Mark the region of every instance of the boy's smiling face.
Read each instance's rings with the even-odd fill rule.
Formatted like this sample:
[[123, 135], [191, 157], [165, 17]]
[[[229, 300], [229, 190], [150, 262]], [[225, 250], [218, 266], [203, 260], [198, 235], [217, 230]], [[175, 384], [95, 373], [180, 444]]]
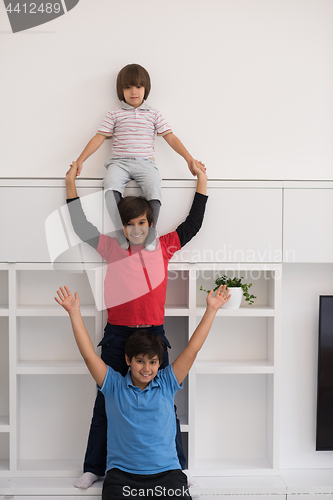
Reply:
[[143, 245], [147, 237], [149, 230], [149, 226], [146, 214], [144, 214], [136, 218], [130, 220], [124, 228], [124, 232], [126, 237], [131, 244], [138, 245]]
[[131, 378], [134, 385], [139, 387], [141, 390], [145, 389], [150, 382], [157, 374], [160, 364], [157, 354], [151, 358], [147, 355], [141, 354], [134, 356], [130, 361], [126, 354], [126, 361], [131, 370]]
[[139, 107], [142, 103], [144, 99], [145, 92], [145, 88], [144, 87], [140, 85], [135, 85], [137, 86], [129, 86], [123, 89], [124, 98], [126, 103], [134, 107], [135, 108]]

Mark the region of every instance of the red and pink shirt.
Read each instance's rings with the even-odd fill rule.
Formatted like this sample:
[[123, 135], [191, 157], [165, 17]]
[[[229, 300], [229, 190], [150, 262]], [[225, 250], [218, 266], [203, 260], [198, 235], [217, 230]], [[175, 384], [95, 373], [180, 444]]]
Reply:
[[102, 234], [100, 236], [97, 251], [107, 263], [107, 269], [104, 284], [104, 299], [108, 314], [108, 324], [132, 326], [139, 325], [160, 325], [164, 323], [164, 308], [166, 297], [168, 270], [168, 263], [174, 253], [182, 247], [176, 230], [159, 238], [159, 242], [155, 251], [146, 251], [143, 246], [134, 245], [126, 250], [120, 247], [116, 239]]

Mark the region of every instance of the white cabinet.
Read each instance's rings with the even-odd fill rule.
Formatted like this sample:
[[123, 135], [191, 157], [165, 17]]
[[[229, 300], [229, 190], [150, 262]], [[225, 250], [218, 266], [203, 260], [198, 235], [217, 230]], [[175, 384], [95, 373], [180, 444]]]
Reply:
[[282, 479], [286, 486], [287, 495], [287, 500], [291, 500], [300, 498], [300, 500], [316, 500], [322, 498], [329, 500], [332, 500], [333, 496], [333, 478], [332, 469], [326, 468], [321, 469], [281, 470], [280, 473]]
[[[61, 259], [68, 262], [78, 262], [82, 260], [81, 254], [79, 250], [79, 241], [71, 227], [67, 212], [65, 191], [64, 186], [58, 187], [31, 187], [25, 189], [21, 187], [0, 187], [0, 211], [2, 215], [0, 222], [0, 233], [5, 236], [1, 239], [0, 262], [50, 262], [50, 253], [53, 261], [59, 254], [63, 254]], [[101, 191], [88, 188], [82, 188], [78, 191], [85, 201], [84, 207], [88, 218], [102, 230], [102, 200]], [[96, 254], [91, 252], [83, 258], [90, 261], [96, 261]]]
[[[206, 481], [221, 480], [225, 487], [218, 495], [266, 495], [273, 493], [283, 500], [286, 494], [305, 493], [309, 496], [313, 491], [302, 491], [298, 482], [276, 489], [272, 485], [279, 476], [279, 404], [282, 240], [285, 262], [332, 262], [333, 248], [332, 232], [326, 221], [332, 219], [332, 189], [284, 189], [282, 184], [252, 185], [237, 183], [216, 183], [212, 180], [209, 184], [209, 198], [204, 223], [200, 232], [170, 263], [166, 307], [165, 330], [171, 344], [170, 361], [183, 349], [203, 314], [206, 294], [199, 287], [210, 288], [218, 274], [235, 273], [254, 283], [251, 290], [257, 297], [253, 307], [243, 303], [240, 309], [219, 311], [208, 339], [176, 400], [189, 467], [204, 487]], [[97, 345], [103, 333], [105, 319], [95, 307], [95, 299], [103, 295], [102, 276], [95, 271], [102, 268], [100, 257], [87, 245], [81, 244], [72, 229], [65, 204], [64, 186], [57, 181], [46, 186], [8, 186], [0, 188], [0, 205], [2, 212], [10, 215], [0, 221], [0, 232], [11, 237], [2, 239], [0, 256], [0, 307], [0, 494], [21, 498], [64, 498], [76, 496], [89, 499], [100, 498], [101, 484], [84, 493], [72, 487], [72, 478], [80, 474], [96, 389], [78, 353], [67, 316], [53, 300], [56, 289], [65, 284], [79, 292], [83, 305], [83, 315], [93, 342]], [[195, 190], [192, 180], [178, 185], [169, 181], [163, 185], [163, 206], [158, 225], [160, 235], [173, 230], [186, 218]], [[103, 215], [103, 193], [99, 184], [80, 182], [79, 193], [88, 218], [104, 233], [110, 228], [108, 216]], [[264, 477], [274, 482], [259, 490], [254, 488]], [[57, 262], [57, 272], [50, 263], [50, 247]], [[128, 194], [141, 194], [137, 187], [129, 187]], [[31, 479], [33, 487], [28, 492], [24, 488]], [[10, 489], [8, 477], [16, 489]], [[36, 482], [47, 481], [35, 488]]]
[[[196, 237], [182, 250], [175, 255], [173, 261], [182, 262], [282, 262], [282, 190], [278, 188], [260, 188], [210, 187], [208, 191], [209, 199], [200, 238]], [[80, 241], [73, 231], [67, 211], [64, 186], [46, 187], [32, 186], [26, 189], [19, 187], [0, 187], [0, 211], [9, 215], [0, 220], [0, 232], [12, 236], [3, 240], [0, 255], [0, 262], [47, 262], [51, 261], [74, 262], [100, 262], [97, 254], [86, 245], [81, 245]], [[195, 190], [193, 183], [188, 183], [183, 187], [162, 187], [163, 205], [158, 224], [159, 235], [173, 231], [186, 218], [192, 202]], [[88, 219], [104, 232], [114, 229], [107, 214], [103, 219], [103, 190], [81, 186], [78, 191]], [[130, 186], [125, 194], [140, 194], [140, 189]]]
[[289, 263], [300, 262], [308, 263], [312, 262], [325, 263], [333, 262], [333, 227], [332, 223], [333, 205], [333, 189], [285, 189], [284, 200], [284, 261]]
[[[231, 187], [222, 187], [213, 182], [209, 182], [207, 193], [209, 197], [206, 207], [204, 222], [199, 234], [172, 258], [172, 262], [230, 262], [263, 263], [268, 262], [277, 263], [282, 262], [282, 188], [269, 185], [265, 187], [253, 187], [246, 182], [243, 188]], [[179, 187], [166, 183], [162, 190], [162, 205], [157, 227], [159, 235], [174, 231], [179, 224], [185, 220], [191, 207], [196, 185], [192, 182], [184, 182]], [[140, 189], [135, 187], [128, 187], [125, 194], [138, 196], [143, 194]], [[106, 231], [114, 230], [107, 214], [105, 220], [105, 227]]]
[[[197, 474], [244, 475], [273, 471], [278, 466], [277, 447], [278, 349], [279, 312], [279, 265], [263, 263], [280, 259], [276, 256], [281, 249], [281, 189], [238, 189], [234, 187], [219, 189], [212, 185], [204, 223], [198, 236], [177, 255], [176, 262], [170, 263], [166, 307], [165, 332], [171, 344], [170, 359], [171, 363], [185, 346], [203, 314], [206, 294], [198, 288], [212, 286], [216, 272], [237, 272], [254, 283], [252, 289], [257, 298], [254, 306], [243, 305], [238, 311], [225, 310], [218, 313], [211, 335], [176, 400], [189, 467]], [[14, 237], [6, 240], [1, 249], [1, 260], [11, 262], [1, 264], [0, 273], [0, 478], [67, 479], [80, 475], [96, 388], [77, 350], [66, 314], [53, 300], [57, 287], [65, 284], [80, 293], [83, 315], [94, 345], [98, 344], [103, 332], [102, 312], [96, 311], [95, 300], [102, 295], [103, 288], [100, 258], [87, 244], [81, 245], [71, 226], [64, 197], [64, 186], [49, 186], [44, 189], [34, 185], [26, 189], [13, 186], [2, 188], [2, 210], [12, 201], [16, 208], [27, 207], [21, 214], [17, 209], [1, 226], [1, 231]], [[182, 187], [167, 186], [163, 188], [163, 209], [159, 222], [160, 235], [173, 230], [186, 218], [195, 191], [193, 183]], [[104, 233], [111, 227], [107, 216], [103, 216], [103, 194], [101, 188], [80, 187], [79, 192], [87, 217]], [[32, 490], [29, 495], [64, 495], [68, 492], [43, 488], [36, 493]], [[234, 264], [235, 260], [258, 260], [259, 264]], [[248, 197], [250, 210], [246, 211], [238, 204]], [[138, 194], [138, 188], [128, 188], [128, 194]], [[257, 440], [251, 438], [256, 431], [260, 434]], [[49, 260], [58, 263], [55, 271]], [[71, 489], [69, 494], [80, 494], [77, 490]], [[244, 406], [248, 418], [242, 418]], [[237, 209], [232, 206], [234, 200], [238, 201]], [[244, 438], [239, 440], [240, 429]], [[220, 264], [219, 260], [232, 262]], [[188, 263], [207, 261], [203, 264]], [[236, 439], [237, 445], [229, 446]]]
[[[173, 262], [244, 262], [248, 263], [269, 262], [278, 263], [282, 261], [282, 190], [278, 188], [235, 188], [208, 187], [209, 198], [207, 204], [204, 222], [199, 234], [173, 257]], [[160, 235], [172, 230], [188, 216], [184, 206], [190, 208], [193, 197], [194, 190], [175, 188], [164, 188], [163, 193], [163, 204], [159, 221], [159, 229]]]
[[83, 498], [87, 500], [101, 500], [102, 480], [96, 482], [87, 490], [76, 489], [73, 485], [73, 478], [69, 477], [20, 477], [0, 478], [0, 499], [29, 500], [73, 500], [76, 498]]

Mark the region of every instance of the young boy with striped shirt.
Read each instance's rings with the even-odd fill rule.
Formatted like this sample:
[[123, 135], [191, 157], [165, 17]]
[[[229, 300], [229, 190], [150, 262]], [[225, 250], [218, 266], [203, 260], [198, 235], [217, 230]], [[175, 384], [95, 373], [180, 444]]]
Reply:
[[169, 125], [158, 110], [149, 106], [145, 102], [150, 92], [151, 84], [148, 72], [141, 66], [137, 64], [130, 64], [121, 69], [117, 77], [117, 95], [121, 102], [120, 106], [108, 113], [97, 133], [89, 142], [77, 160], [78, 171], [77, 175], [80, 175], [84, 161], [94, 153], [103, 143], [107, 139], [113, 137], [112, 157], [104, 163], [107, 170], [104, 182], [105, 199], [107, 208], [115, 228], [118, 242], [125, 249], [129, 246], [122, 230], [122, 225], [118, 211], [117, 206], [123, 195], [127, 184], [131, 180], [135, 180], [141, 187], [145, 197], [149, 202], [153, 210], [154, 222], [145, 243], [146, 249], [151, 250], [156, 247], [155, 230], [161, 203], [160, 175], [155, 164], [154, 153], [154, 142], [155, 134], [164, 138], [169, 145], [186, 160], [191, 173], [195, 175], [193, 167], [196, 165], [203, 170], [204, 165], [193, 158], [181, 142], [173, 133]]

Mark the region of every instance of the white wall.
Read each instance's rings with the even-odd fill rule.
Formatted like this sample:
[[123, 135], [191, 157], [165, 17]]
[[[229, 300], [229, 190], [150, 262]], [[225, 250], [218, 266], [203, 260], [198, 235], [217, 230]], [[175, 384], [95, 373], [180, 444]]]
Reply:
[[[3, 3], [0, 4], [1, 124], [0, 177], [62, 177], [71, 160], [76, 158], [101, 122], [106, 111], [117, 104], [114, 87], [116, 76], [121, 67], [131, 62], [141, 63], [150, 71], [153, 87], [149, 101], [166, 115], [174, 131], [183, 141], [194, 156], [206, 161], [210, 178], [245, 179], [330, 179], [332, 175], [333, 147], [332, 137], [333, 127], [333, 67], [331, 63], [333, 2], [329, 0], [175, 0], [129, 0], [125, 3], [108, 0], [80, 0], [76, 7], [56, 20], [25, 32], [12, 34]], [[191, 178], [186, 165], [162, 140], [157, 139], [157, 158], [163, 178]], [[103, 163], [110, 150], [110, 144], [105, 144], [86, 165], [83, 175], [87, 177], [104, 177]]]
[[[79, 4], [67, 14], [50, 23], [25, 32], [12, 34], [3, 3], [0, 3], [0, 68], [1, 72], [0, 115], [0, 177], [38, 177], [61, 178], [100, 124], [106, 111], [116, 105], [115, 79], [120, 67], [137, 61], [150, 71], [153, 87], [148, 102], [162, 111], [193, 155], [205, 161], [210, 179], [332, 179], [333, 149], [333, 131], [332, 0], [149, 0], [118, 2], [110, 0], [80, 0]], [[314, 452], [315, 425], [318, 294], [332, 292], [332, 266], [284, 265], [283, 292], [282, 392], [281, 411], [281, 464], [282, 468], [333, 467], [333, 453]], [[157, 159], [163, 179], [190, 178], [186, 165], [161, 139], [157, 139]], [[85, 164], [83, 177], [103, 178], [103, 164], [111, 145], [105, 145]]]

